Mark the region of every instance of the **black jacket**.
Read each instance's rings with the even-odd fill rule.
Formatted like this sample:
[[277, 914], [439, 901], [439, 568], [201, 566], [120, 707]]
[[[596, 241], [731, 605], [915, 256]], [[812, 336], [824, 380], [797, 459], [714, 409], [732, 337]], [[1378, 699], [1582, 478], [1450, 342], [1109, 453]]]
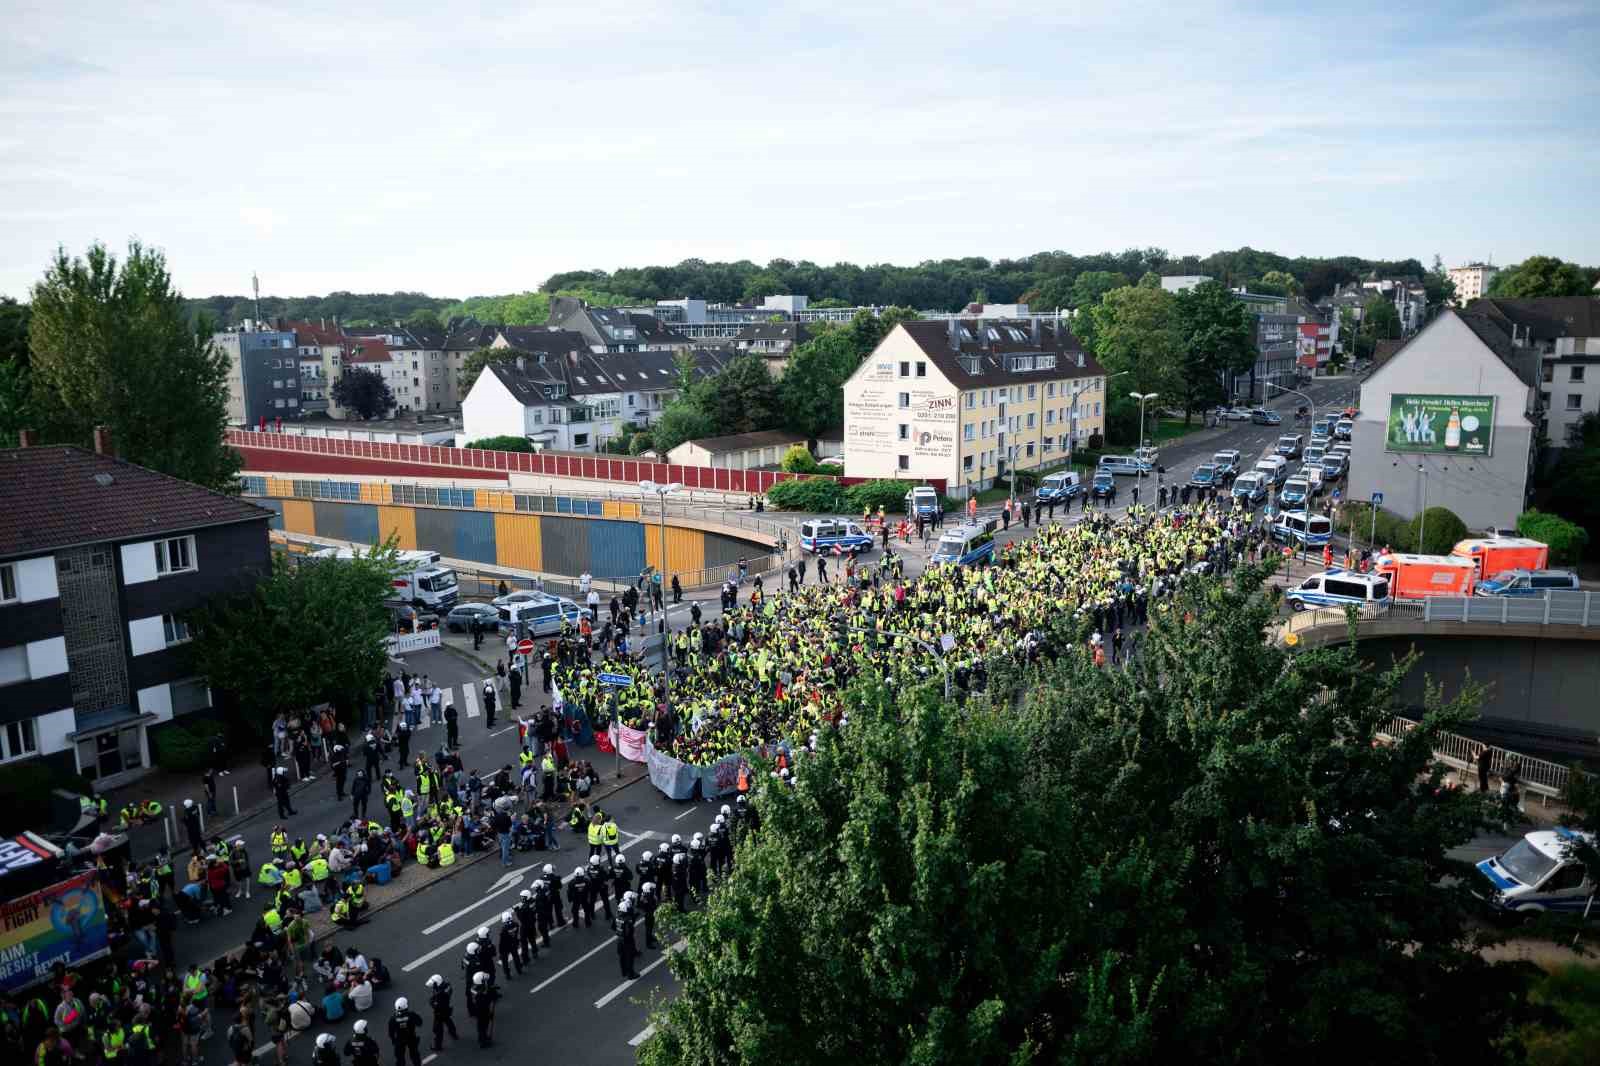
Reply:
[[410, 1046], [419, 1042], [423, 1024], [423, 1018], [414, 1011], [408, 1009], [393, 1014], [389, 1020], [388, 1029], [391, 1040], [396, 1045]]

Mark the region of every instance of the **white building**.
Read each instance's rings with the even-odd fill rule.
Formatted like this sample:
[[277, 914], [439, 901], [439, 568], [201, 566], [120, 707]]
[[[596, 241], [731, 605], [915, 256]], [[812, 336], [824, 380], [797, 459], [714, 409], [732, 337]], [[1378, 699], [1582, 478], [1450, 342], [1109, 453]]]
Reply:
[[682, 443], [668, 453], [668, 463], [736, 470], [746, 470], [778, 466], [787, 450], [797, 444], [805, 447], [807, 442], [804, 436], [785, 431], [773, 430], [695, 439]]
[[1486, 263], [1473, 263], [1448, 269], [1447, 273], [1455, 287], [1455, 305], [1464, 306], [1474, 299], [1487, 295], [1493, 278], [1499, 273], [1499, 268]]

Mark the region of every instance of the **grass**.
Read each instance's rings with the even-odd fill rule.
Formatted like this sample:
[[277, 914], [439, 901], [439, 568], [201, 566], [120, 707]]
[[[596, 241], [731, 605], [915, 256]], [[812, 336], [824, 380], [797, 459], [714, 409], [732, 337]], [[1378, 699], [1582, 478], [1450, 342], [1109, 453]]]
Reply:
[[1197, 415], [1191, 425], [1185, 426], [1182, 420], [1163, 419], [1155, 425], [1153, 435], [1150, 439], [1151, 443], [1158, 445], [1179, 439], [1192, 433], [1205, 429], [1203, 417]]
[[1600, 1061], [1600, 971], [1591, 966], [1573, 964], [1557, 968], [1537, 982], [1532, 991], [1533, 1001], [1553, 1010], [1565, 1025], [1532, 1025], [1525, 1027], [1522, 1034], [1526, 1044], [1529, 1062], [1544, 1066], [1580, 1066]]

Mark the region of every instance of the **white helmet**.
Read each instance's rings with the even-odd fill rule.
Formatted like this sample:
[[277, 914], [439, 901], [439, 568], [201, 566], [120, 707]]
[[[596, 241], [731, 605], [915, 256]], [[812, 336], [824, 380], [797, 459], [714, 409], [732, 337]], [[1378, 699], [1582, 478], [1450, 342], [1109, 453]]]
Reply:
[[720, 809], [720, 816], [731, 816], [731, 807], [727, 804], [723, 804]]
[[192, 809], [194, 806], [194, 801], [190, 798], [186, 798], [183, 802], [184, 807], [187, 809]]
[[600, 864], [600, 856], [591, 856], [589, 859], [589, 866], [598, 868]]
[[637, 899], [636, 893], [630, 890], [625, 892], [623, 898], [626, 901], [631, 903]]
[[671, 845], [675, 847], [681, 845], [682, 841], [681, 835], [677, 834], [673, 834], [670, 841]]
[[[345, 746], [341, 744], [335, 744], [333, 748], [334, 752], [341, 752], [345, 750]], [[363, 1024], [362, 1022], [357, 1024]]]
[[648, 850], [643, 853], [642, 859], [647, 862], [651, 860], [653, 856], [653, 852]]
[[438, 988], [443, 982], [442, 975], [434, 974], [429, 977], [425, 983], [426, 987], [431, 988]]
[[532, 890], [524, 889], [519, 892], [519, 897], [524, 900], [529, 900], [533, 898]]
[[554, 868], [552, 864], [547, 863], [542, 866], [542, 874], [546, 876], [553, 875], [554, 873]]
[[476, 957], [480, 949], [479, 943], [475, 940], [467, 944], [466, 953], [469, 957]]
[[489, 936], [489, 930], [487, 926], [480, 926], [476, 932], [477, 937], [481, 939], [487, 939]]
[[724, 815], [720, 814], [714, 819], [713, 826], [721, 826], [725, 824], [725, 819]]
[[371, 733], [367, 733], [364, 740], [368, 743], [375, 743], [375, 736]]
[[574, 867], [573, 876], [576, 878], [584, 876], [584, 869], [582, 866]]
[[489, 975], [485, 972], [480, 971], [474, 974], [473, 979], [474, 985], [481, 987], [487, 985], [489, 981]]
[[513, 923], [514, 919], [511, 911], [504, 911], [501, 917], [502, 924], [508, 925]]
[[333, 1035], [328, 1033], [322, 1033], [316, 1039], [316, 1046], [324, 1048], [331, 1047], [335, 1044], [335, 1039]]
[[353, 1026], [353, 1032], [357, 1035], [364, 1035], [367, 1030], [367, 1022], [364, 1020], [357, 1020]]
[[656, 884], [653, 882], [644, 882], [641, 886], [640, 892], [645, 895], [653, 895], [656, 891]]
[[614, 856], [613, 865], [619, 867], [625, 867], [626, 864], [624, 855], [620, 854]]
[[409, 1002], [406, 997], [402, 996], [395, 1000], [394, 1009], [396, 1013], [407, 1011], [409, 1008]]

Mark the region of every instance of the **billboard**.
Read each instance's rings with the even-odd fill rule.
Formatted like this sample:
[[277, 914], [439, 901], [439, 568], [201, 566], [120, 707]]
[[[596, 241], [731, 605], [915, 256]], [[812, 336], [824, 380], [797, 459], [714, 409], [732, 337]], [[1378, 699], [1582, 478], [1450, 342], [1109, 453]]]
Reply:
[[108, 951], [109, 943], [106, 915], [98, 888], [97, 873], [90, 871], [0, 905], [0, 991], [9, 994], [49, 976], [53, 963], [60, 962], [69, 968]]
[[1483, 456], [1492, 454], [1495, 396], [1411, 394], [1392, 394], [1386, 429], [1385, 449], [1394, 452], [1430, 453]]

